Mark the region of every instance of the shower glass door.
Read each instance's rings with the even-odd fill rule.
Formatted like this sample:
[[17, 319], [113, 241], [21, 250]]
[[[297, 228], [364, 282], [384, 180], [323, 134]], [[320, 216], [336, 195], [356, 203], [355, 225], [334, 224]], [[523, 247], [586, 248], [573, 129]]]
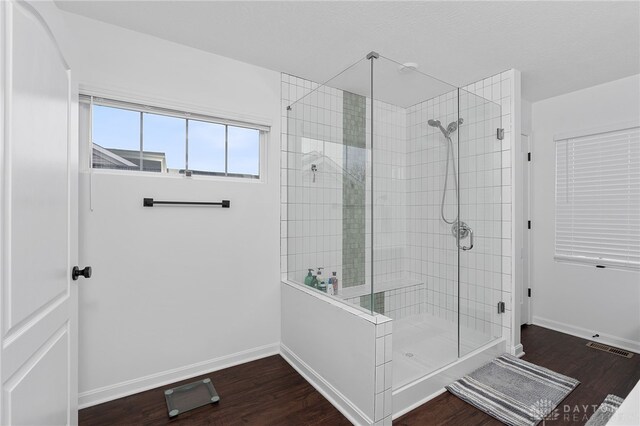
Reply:
[[[459, 219], [457, 230], [458, 253], [459, 257], [457, 276], [458, 281], [459, 353], [461, 357], [501, 336], [503, 314], [499, 313], [498, 304], [503, 301], [502, 292], [503, 270], [506, 266], [502, 256], [503, 238], [503, 218], [503, 205], [502, 192], [503, 154], [508, 157], [509, 151], [504, 151], [500, 105], [471, 92], [459, 89], [460, 126], [457, 135], [457, 166], [459, 182]], [[497, 93], [482, 87], [482, 93]]]
[[[373, 61], [373, 211], [373, 289], [376, 311], [393, 319], [393, 389], [398, 388], [422, 377], [458, 359], [458, 308], [457, 295], [458, 249], [450, 228], [457, 215], [456, 178], [454, 161], [457, 154], [458, 93], [457, 88], [425, 74], [408, 64], [402, 64], [381, 56]], [[441, 208], [445, 181], [447, 185], [444, 204]], [[441, 214], [452, 223], [444, 223]]]

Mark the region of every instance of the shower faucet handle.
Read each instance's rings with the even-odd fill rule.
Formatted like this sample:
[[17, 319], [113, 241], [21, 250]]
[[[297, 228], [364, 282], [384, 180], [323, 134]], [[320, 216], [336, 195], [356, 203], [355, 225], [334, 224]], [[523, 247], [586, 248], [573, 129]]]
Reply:
[[467, 246], [463, 246], [460, 248], [464, 251], [467, 251], [472, 249], [474, 245], [474, 235], [473, 230], [469, 227], [468, 226], [470, 244], [467, 248]]

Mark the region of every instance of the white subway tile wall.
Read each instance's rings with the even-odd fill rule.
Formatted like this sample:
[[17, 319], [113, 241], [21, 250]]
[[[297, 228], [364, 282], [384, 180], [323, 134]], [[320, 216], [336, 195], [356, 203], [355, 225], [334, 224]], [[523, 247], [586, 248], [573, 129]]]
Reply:
[[[484, 81], [458, 91], [454, 91], [413, 106], [407, 110], [408, 134], [408, 208], [409, 277], [427, 282], [427, 312], [452, 322], [459, 321], [462, 328], [469, 328], [485, 336], [487, 342], [502, 335], [502, 319], [497, 310], [497, 303], [502, 300], [502, 246], [502, 202], [503, 188], [502, 184], [504, 145], [496, 136], [502, 120], [500, 104], [481, 97], [485, 90]], [[444, 215], [450, 223], [456, 219], [456, 184], [452, 169], [454, 165], [448, 157], [448, 142], [438, 127], [428, 126], [428, 120], [439, 120], [446, 129], [450, 123], [460, 122], [458, 130], [450, 135], [459, 179], [460, 219], [472, 228], [474, 233], [474, 246], [472, 250], [458, 252], [456, 241], [451, 232], [452, 226], [443, 222], [440, 209], [446, 172], [448, 176]], [[500, 97], [501, 82], [497, 84], [498, 90], [494, 91], [493, 78], [489, 78], [491, 94]], [[461, 245], [469, 246], [469, 238], [460, 241]]]
[[[374, 150], [373, 154], [374, 196], [374, 288], [388, 282], [398, 282], [405, 278], [406, 270], [406, 241], [407, 237], [406, 218], [406, 186], [405, 173], [407, 157], [406, 146], [406, 113], [404, 108], [374, 100]], [[371, 197], [370, 179], [366, 187], [366, 228], [367, 232], [366, 247], [368, 254], [370, 249], [371, 215], [370, 203]], [[366, 131], [367, 135], [367, 150], [371, 149], [370, 140], [371, 124], [370, 103], [367, 99]], [[371, 256], [366, 256], [367, 283], [371, 272]]]
[[[483, 289], [486, 303], [489, 291], [492, 291], [492, 301], [496, 303], [488, 308], [490, 314], [484, 313], [485, 318], [484, 323], [486, 330], [488, 318], [490, 318], [491, 333], [495, 336], [504, 336], [507, 340], [507, 347], [511, 347], [511, 322], [513, 302], [512, 287], [512, 204], [512, 177], [511, 151], [514, 138], [513, 131], [514, 125], [512, 111], [514, 111], [515, 70], [509, 70], [464, 87], [465, 91], [490, 100], [501, 107], [500, 125], [504, 130], [504, 138], [499, 142], [500, 151], [501, 176], [499, 206], [495, 204], [495, 194], [492, 195], [493, 199], [490, 203], [494, 209], [500, 208], [500, 215], [494, 212], [493, 217], [500, 217], [500, 223], [494, 223], [495, 228], [491, 233], [493, 238], [492, 245], [501, 244], [491, 253], [500, 253], [500, 259], [484, 257], [484, 269], [479, 268], [483, 265], [476, 262], [476, 301], [480, 300]], [[505, 301], [506, 309], [505, 314], [498, 314], [497, 301]], [[468, 283], [473, 280], [471, 258], [468, 265], [460, 265], [470, 269]], [[474, 311], [469, 311], [469, 325], [473, 324]], [[491, 155], [495, 156], [498, 151], [495, 147]], [[484, 270], [484, 281], [481, 275], [480, 270]], [[473, 290], [469, 290], [469, 300], [472, 295]], [[493, 164], [497, 163], [497, 159], [493, 158]], [[492, 126], [495, 119], [491, 118]]]
[[[309, 268], [316, 274], [318, 268], [324, 268], [322, 274], [326, 279], [336, 272], [338, 277], [342, 277], [342, 206], [343, 172], [342, 91], [284, 74], [282, 78], [283, 126], [281, 167], [283, 171], [281, 187], [282, 216], [281, 221], [281, 261], [283, 270], [291, 281], [303, 282]], [[286, 108], [302, 97], [290, 108]]]

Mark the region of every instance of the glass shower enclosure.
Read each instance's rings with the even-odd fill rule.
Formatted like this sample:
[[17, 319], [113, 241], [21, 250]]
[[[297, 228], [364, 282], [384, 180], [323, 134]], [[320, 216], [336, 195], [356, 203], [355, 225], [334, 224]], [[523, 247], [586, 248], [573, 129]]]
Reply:
[[287, 279], [339, 299], [372, 314], [381, 314], [393, 319], [393, 388], [398, 388], [454, 361], [502, 335], [499, 304], [502, 299], [502, 195], [501, 107], [496, 103], [419, 71], [411, 64], [403, 64], [372, 52], [322, 85], [296, 79], [302, 85], [299, 97], [287, 107], [286, 177]]

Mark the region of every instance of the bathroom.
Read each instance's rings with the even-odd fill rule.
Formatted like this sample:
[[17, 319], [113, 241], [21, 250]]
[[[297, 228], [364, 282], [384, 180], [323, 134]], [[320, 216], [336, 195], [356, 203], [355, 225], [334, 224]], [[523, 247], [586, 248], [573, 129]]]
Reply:
[[[0, 4], [3, 53], [0, 248], [0, 383], [0, 424], [165, 424], [173, 421], [164, 392], [199, 378], [211, 380], [221, 399], [177, 416], [186, 423], [253, 424], [478, 424], [496, 419], [454, 395], [446, 387], [506, 354], [580, 380], [564, 404], [596, 406], [610, 393], [626, 399], [640, 378], [640, 306], [637, 190], [640, 66], [640, 6], [635, 2], [235, 2], [8, 0]], [[588, 161], [612, 157], [626, 161], [610, 172], [627, 171], [624, 195], [610, 203], [625, 215], [619, 222], [601, 219], [606, 232], [573, 233], [572, 221], [606, 206], [569, 204], [569, 154], [578, 140], [611, 132], [626, 132]], [[634, 353], [628, 360], [601, 358], [587, 341]], [[50, 85], [60, 104], [34, 103], [31, 94]], [[585, 237], [607, 255], [577, 253]], [[607, 186], [606, 175], [592, 179]], [[605, 187], [597, 198], [612, 196]]]

